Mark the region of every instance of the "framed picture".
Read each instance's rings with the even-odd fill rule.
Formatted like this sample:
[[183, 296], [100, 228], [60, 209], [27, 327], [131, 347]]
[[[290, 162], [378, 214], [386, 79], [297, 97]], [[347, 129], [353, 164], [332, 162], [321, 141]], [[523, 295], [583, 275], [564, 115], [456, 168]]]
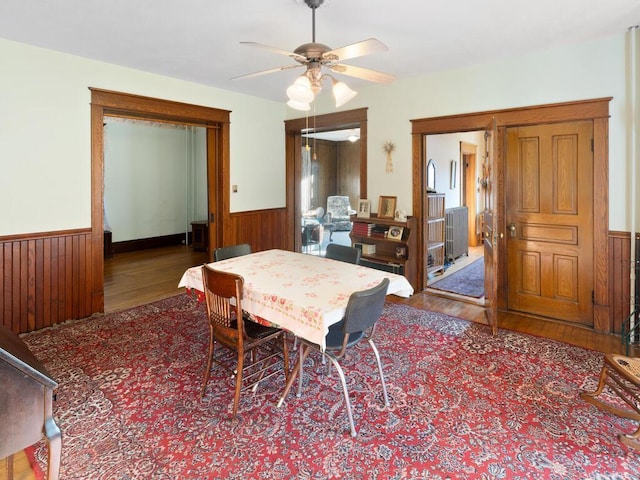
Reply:
[[360, 199], [358, 203], [357, 217], [362, 218], [369, 218], [370, 216], [370, 207], [371, 203], [370, 200], [366, 199]]
[[393, 196], [380, 196], [377, 216], [379, 218], [386, 218], [393, 219], [395, 214], [396, 205], [397, 197]]
[[404, 227], [395, 226], [391, 226], [388, 231], [387, 238], [393, 240], [402, 240], [402, 238]]

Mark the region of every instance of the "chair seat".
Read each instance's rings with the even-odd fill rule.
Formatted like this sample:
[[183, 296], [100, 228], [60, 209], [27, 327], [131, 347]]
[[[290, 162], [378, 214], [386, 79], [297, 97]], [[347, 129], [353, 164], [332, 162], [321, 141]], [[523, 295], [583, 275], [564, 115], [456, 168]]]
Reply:
[[250, 320], [246, 320], [244, 324], [244, 328], [248, 337], [256, 339], [265, 338], [271, 335], [281, 332], [281, 330], [277, 328], [264, 326], [254, 322]]

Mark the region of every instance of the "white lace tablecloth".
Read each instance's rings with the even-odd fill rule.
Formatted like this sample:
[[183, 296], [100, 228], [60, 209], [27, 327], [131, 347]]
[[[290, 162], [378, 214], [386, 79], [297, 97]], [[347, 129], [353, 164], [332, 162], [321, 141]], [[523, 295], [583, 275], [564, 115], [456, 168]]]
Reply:
[[[413, 288], [404, 276], [316, 256], [281, 250], [268, 250], [217, 262], [210, 264], [213, 268], [241, 275], [244, 279], [242, 309], [268, 321], [324, 348], [329, 326], [341, 320], [345, 313], [347, 303], [351, 293], [373, 287], [386, 277], [390, 282], [387, 293], [407, 297], [413, 295]], [[203, 291], [201, 265], [187, 269], [177, 286]]]

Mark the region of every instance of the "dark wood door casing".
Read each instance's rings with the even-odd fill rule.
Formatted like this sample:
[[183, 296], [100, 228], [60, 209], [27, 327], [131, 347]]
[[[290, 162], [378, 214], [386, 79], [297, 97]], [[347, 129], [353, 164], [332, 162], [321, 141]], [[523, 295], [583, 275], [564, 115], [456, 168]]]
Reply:
[[301, 250], [301, 235], [294, 234], [301, 231], [301, 222], [302, 214], [300, 206], [300, 185], [302, 174], [301, 168], [302, 158], [301, 151], [303, 143], [301, 133], [303, 129], [312, 127], [318, 130], [328, 130], [335, 127], [346, 128], [350, 125], [360, 125], [360, 198], [367, 198], [367, 107], [343, 112], [315, 116], [311, 119], [307, 118], [292, 119], [285, 121], [285, 145], [287, 188], [286, 198], [287, 204], [287, 216], [290, 227], [287, 231], [286, 237], [291, 240], [291, 244], [295, 252]]
[[[609, 307], [609, 267], [608, 260], [609, 230], [608, 140], [609, 104], [612, 97], [543, 105], [412, 120], [413, 216], [422, 217], [423, 196], [427, 190], [424, 184], [424, 153], [427, 147], [426, 135], [484, 130], [491, 117], [496, 117], [498, 132], [497, 158], [494, 167], [497, 171], [498, 178], [504, 178], [505, 160], [505, 131], [507, 127], [587, 120], [593, 120], [593, 156], [594, 164], [593, 187], [593, 297], [594, 318], [593, 327], [596, 331], [612, 332], [612, 323]], [[498, 259], [498, 309], [506, 310], [506, 264], [504, 242], [504, 237], [498, 245], [501, 253]], [[499, 232], [506, 233], [505, 212], [498, 209], [497, 213], [498, 217], [497, 221]], [[498, 204], [506, 202], [504, 185], [498, 182]], [[422, 257], [418, 261], [418, 284], [422, 284], [424, 276]], [[418, 243], [422, 242], [422, 232], [418, 231]]]

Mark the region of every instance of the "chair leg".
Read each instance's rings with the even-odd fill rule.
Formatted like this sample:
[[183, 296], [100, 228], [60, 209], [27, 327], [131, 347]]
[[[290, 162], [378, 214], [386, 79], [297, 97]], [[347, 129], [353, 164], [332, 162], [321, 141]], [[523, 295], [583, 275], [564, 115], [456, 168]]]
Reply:
[[[301, 352], [301, 360], [303, 361], [298, 361], [294, 368], [291, 372], [282, 395], [277, 404], [278, 409], [283, 405], [284, 401], [290, 390], [292, 385], [296, 378], [300, 369], [301, 365], [308, 354], [308, 349], [305, 349], [304, 352]], [[301, 342], [300, 347], [302, 351], [302, 344]]]
[[237, 413], [239, 401], [241, 393], [242, 381], [244, 361], [244, 355], [239, 354], [238, 356], [236, 378], [235, 394], [234, 397], [233, 408], [232, 419], [235, 419]]
[[281, 336], [283, 344], [282, 351], [283, 349], [283, 363], [285, 378], [285, 384], [287, 383], [290, 375], [289, 368], [289, 360], [288, 341], [287, 332], [282, 332]]
[[214, 353], [214, 348], [215, 344], [212, 329], [210, 329], [211, 333], [210, 334], [209, 350], [208, 360], [206, 366], [204, 378], [201, 390], [201, 398], [203, 398], [205, 393], [207, 384], [209, 379]]
[[299, 351], [299, 361], [298, 384], [298, 388], [296, 396], [299, 398], [301, 396], [303, 380], [303, 362], [307, 355], [303, 354], [304, 345], [305, 344], [301, 343]]
[[618, 435], [619, 440], [624, 444], [636, 450], [640, 451], [640, 425], [635, 432], [631, 434], [622, 434], [622, 433]]
[[386, 385], [380, 358], [379, 353], [374, 343], [370, 337], [368, 341], [375, 355], [381, 380], [385, 406], [390, 406], [387, 393]]
[[356, 437], [357, 433], [354, 422], [352, 414], [351, 403], [350, 403], [348, 390], [344, 373], [341, 367], [335, 358], [331, 355], [326, 354], [327, 358], [333, 363], [340, 378], [343, 390], [346, 406], [350, 427], [352, 437]]

